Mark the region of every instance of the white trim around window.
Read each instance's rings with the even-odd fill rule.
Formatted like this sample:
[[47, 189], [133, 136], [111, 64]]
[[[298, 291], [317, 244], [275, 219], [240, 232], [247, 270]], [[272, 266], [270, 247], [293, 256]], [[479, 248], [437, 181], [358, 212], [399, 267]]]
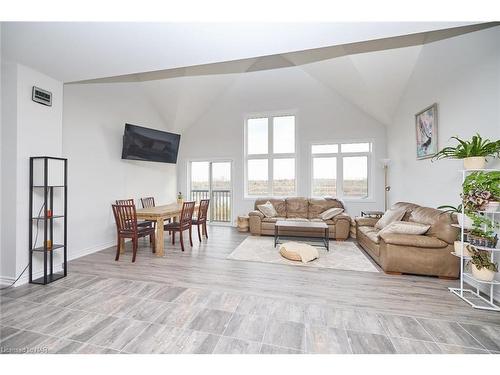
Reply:
[[[334, 140], [318, 142], [314, 142], [309, 145], [309, 151], [310, 163], [309, 161], [310, 174], [309, 195], [312, 197], [320, 197], [314, 194], [313, 188], [314, 180], [314, 158], [323, 157], [336, 157], [336, 192], [335, 196], [344, 201], [351, 202], [372, 202], [374, 195], [374, 168], [373, 164], [374, 160], [374, 139], [342, 139], [340, 140]], [[344, 189], [343, 185], [344, 181], [343, 164], [343, 158], [348, 157], [355, 157], [360, 156], [367, 157], [367, 190], [368, 192], [366, 197], [354, 197], [344, 196]], [[365, 152], [342, 152], [341, 147], [342, 144], [356, 144], [359, 143], [369, 143], [369, 151]], [[320, 145], [337, 145], [337, 149], [336, 152], [326, 152], [313, 154], [312, 150], [313, 146], [317, 146]]]
[[[243, 158], [244, 162], [244, 198], [254, 200], [260, 197], [279, 197], [296, 196], [298, 187], [297, 181], [299, 168], [298, 163], [298, 128], [297, 113], [293, 110], [288, 111], [280, 111], [252, 114], [244, 116]], [[274, 143], [274, 118], [292, 116], [294, 117], [294, 153], [273, 153]], [[291, 194], [284, 196], [273, 193], [274, 161], [281, 159], [294, 159], [294, 190]], [[248, 121], [254, 119], [267, 118], [267, 134], [268, 148], [267, 153], [263, 154], [248, 154]], [[267, 193], [251, 195], [248, 192], [248, 160], [267, 160], [268, 168]]]

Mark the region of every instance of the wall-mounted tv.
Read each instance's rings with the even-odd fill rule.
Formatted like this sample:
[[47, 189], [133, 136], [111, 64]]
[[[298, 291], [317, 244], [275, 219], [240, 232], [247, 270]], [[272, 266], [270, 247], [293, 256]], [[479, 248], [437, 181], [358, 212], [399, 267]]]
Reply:
[[122, 159], [126, 159], [170, 163], [177, 163], [178, 150], [180, 141], [180, 135], [134, 125], [126, 123], [123, 138]]

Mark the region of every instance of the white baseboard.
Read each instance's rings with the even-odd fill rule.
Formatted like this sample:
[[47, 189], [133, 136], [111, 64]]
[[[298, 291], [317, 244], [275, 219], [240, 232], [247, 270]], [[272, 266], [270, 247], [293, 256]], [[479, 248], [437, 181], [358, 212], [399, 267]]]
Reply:
[[[76, 251], [72, 251], [68, 256], [68, 261], [74, 260], [82, 257], [105, 249], [116, 245], [116, 241], [112, 240], [98, 245]], [[29, 283], [29, 279], [28, 268], [15, 284], [15, 287], [23, 285]], [[0, 276], [0, 283], [3, 287], [12, 284], [16, 278], [4, 276]], [[33, 273], [33, 280], [43, 276], [43, 270]], [[60, 264], [54, 266], [54, 272], [62, 271], [62, 265]], [[127, 243], [130, 240], [126, 240]]]

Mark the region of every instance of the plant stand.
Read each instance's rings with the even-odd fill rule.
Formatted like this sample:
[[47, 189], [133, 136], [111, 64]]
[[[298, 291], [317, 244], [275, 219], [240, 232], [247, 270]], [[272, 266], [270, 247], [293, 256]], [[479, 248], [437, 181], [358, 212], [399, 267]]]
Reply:
[[[472, 258], [464, 255], [464, 247], [469, 244], [465, 240], [465, 230], [463, 220], [461, 225], [453, 225], [461, 229], [461, 237], [462, 249], [461, 254], [451, 253], [460, 258], [460, 286], [457, 288], [449, 288], [450, 291], [469, 304], [476, 309], [495, 311], [500, 311], [500, 305], [494, 301], [494, 289], [500, 285], [500, 281], [494, 279], [490, 282], [480, 280], [476, 278], [470, 273], [465, 271], [465, 265]], [[473, 245], [476, 249], [489, 252], [491, 257], [492, 262], [499, 259], [500, 249], [497, 244], [497, 248], [491, 248]], [[500, 212], [492, 212], [478, 211], [477, 213], [483, 214], [495, 224], [500, 216]], [[469, 172], [487, 172], [500, 171], [496, 169], [483, 169], [479, 170], [462, 170], [462, 184]], [[475, 289], [468, 288], [464, 287], [464, 283], [473, 281], [476, 285]], [[465, 205], [462, 205], [462, 215], [465, 215]], [[479, 287], [484, 285], [484, 288]]]

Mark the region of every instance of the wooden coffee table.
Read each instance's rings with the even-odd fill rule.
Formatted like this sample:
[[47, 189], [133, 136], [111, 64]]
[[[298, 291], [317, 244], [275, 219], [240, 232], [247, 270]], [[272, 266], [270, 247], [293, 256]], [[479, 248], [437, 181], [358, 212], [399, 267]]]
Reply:
[[[275, 224], [274, 239], [274, 248], [280, 243], [280, 239], [283, 238], [300, 239], [310, 241], [318, 242], [322, 243], [325, 248], [329, 251], [329, 228], [327, 224], [323, 222], [317, 222], [295, 221], [291, 220], [287, 221], [282, 220], [278, 220]], [[279, 233], [280, 229], [286, 229], [299, 232], [302, 231], [308, 231], [314, 229], [323, 230], [323, 237], [315, 237], [300, 235], [292, 235], [280, 236]]]

